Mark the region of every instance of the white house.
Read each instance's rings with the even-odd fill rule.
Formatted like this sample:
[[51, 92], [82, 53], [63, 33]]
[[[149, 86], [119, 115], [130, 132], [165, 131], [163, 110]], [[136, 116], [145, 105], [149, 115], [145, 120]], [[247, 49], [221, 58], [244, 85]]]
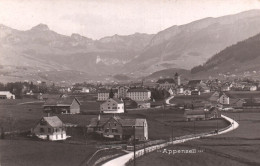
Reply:
[[11, 93], [8, 91], [0, 91], [0, 99], [15, 99], [15, 95]]
[[230, 97], [228, 96], [224, 93], [222, 93], [221, 95], [220, 93], [219, 102], [220, 104], [225, 105], [229, 105], [230, 103]]
[[141, 88], [137, 88], [135, 89], [129, 89], [127, 92], [127, 97], [128, 97], [135, 101], [146, 101], [151, 99], [151, 91], [146, 89]]
[[41, 139], [52, 140], [50, 141], [64, 140], [67, 138], [66, 131], [63, 123], [57, 116], [54, 116], [50, 117], [43, 117], [32, 130], [32, 134], [33, 134], [39, 138]]
[[109, 99], [100, 105], [100, 112], [103, 113], [124, 113], [124, 102], [116, 98], [109, 98]]

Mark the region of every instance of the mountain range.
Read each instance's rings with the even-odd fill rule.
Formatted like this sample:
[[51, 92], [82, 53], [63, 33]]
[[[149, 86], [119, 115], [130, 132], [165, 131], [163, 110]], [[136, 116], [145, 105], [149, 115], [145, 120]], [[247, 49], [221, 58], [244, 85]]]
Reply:
[[[207, 18], [195, 21], [185, 25], [173, 26], [156, 34], [146, 34], [136, 33], [128, 36], [116, 35], [102, 38], [98, 40], [94, 40], [74, 33], [70, 36], [62, 35], [49, 29], [46, 24], [40, 24], [28, 30], [24, 31], [16, 30], [0, 24], [0, 74], [1, 80], [10, 80], [41, 79], [51, 81], [69, 81], [82, 80], [86, 81], [92, 79], [109, 78], [114, 75], [128, 76], [129, 78], [145, 76], [157, 71], [173, 68], [190, 69], [195, 66], [205, 63], [211, 57], [227, 47], [260, 33], [260, 10], [251, 10], [246, 12], [215, 18]], [[67, 73], [68, 77], [59, 78], [60, 76], [59, 72]], [[75, 79], [75, 75], [79, 76]]]

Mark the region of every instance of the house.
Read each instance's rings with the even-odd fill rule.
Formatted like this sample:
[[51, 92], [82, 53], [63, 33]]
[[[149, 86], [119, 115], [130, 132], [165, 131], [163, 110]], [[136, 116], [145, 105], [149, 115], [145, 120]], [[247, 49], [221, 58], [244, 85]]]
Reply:
[[177, 87], [177, 94], [183, 94], [184, 92], [184, 88], [182, 86], [178, 86], [180, 87]]
[[146, 109], [147, 108], [151, 108], [151, 103], [146, 101], [137, 101], [137, 107], [140, 108]]
[[130, 98], [135, 101], [146, 101], [151, 99], [151, 91], [143, 88], [131, 88], [133, 89], [129, 89], [127, 92], [127, 97]]
[[185, 95], [191, 95], [191, 90], [189, 89], [185, 89], [183, 93]]
[[209, 101], [213, 103], [217, 103], [219, 100], [220, 92], [216, 91], [210, 96]]
[[221, 113], [220, 109], [219, 109], [216, 107], [212, 107], [208, 110], [199, 109], [191, 110], [187, 110], [184, 112], [184, 116], [186, 119], [186, 121], [204, 120], [205, 120], [217, 118], [221, 118]]
[[230, 86], [226, 85], [224, 85], [221, 87], [221, 91], [227, 92], [225, 91], [230, 91]]
[[138, 119], [140, 118], [134, 119], [123, 119], [118, 116], [114, 116], [109, 118], [104, 118], [100, 116], [97, 117], [99, 118], [92, 118], [90, 124], [88, 128], [90, 132], [94, 132], [105, 138], [111, 138], [117, 140], [124, 140], [133, 139], [134, 135], [137, 140], [147, 140], [148, 138], [148, 125], [146, 119]]
[[58, 114], [62, 113], [63, 114], [75, 114], [80, 113], [80, 106], [81, 104], [77, 98], [60, 98], [58, 99], [49, 99], [44, 103], [43, 108], [44, 112], [50, 113], [54, 113]]
[[61, 140], [65, 140], [67, 137], [65, 128], [63, 122], [56, 116], [53, 116], [49, 117], [45, 117], [41, 118], [41, 119], [32, 130], [32, 134], [33, 134], [39, 138], [42, 139], [54, 141]]
[[89, 93], [90, 91], [90, 89], [85, 87], [76, 87], [74, 88], [73, 89], [73, 93]]
[[230, 106], [236, 109], [243, 108], [243, 103], [244, 105], [245, 101], [244, 99], [232, 99], [231, 97], [230, 102]]
[[167, 90], [171, 88], [175, 88], [177, 85], [177, 84], [173, 78], [166, 78], [164, 79], [160, 79], [156, 82], [159, 84], [159, 88], [162, 89], [166, 89]]
[[201, 92], [198, 90], [192, 90], [191, 93], [191, 95], [197, 96], [201, 95]]
[[127, 92], [129, 88], [125, 86], [120, 86], [116, 89], [118, 89], [118, 98], [126, 98], [127, 94]]
[[201, 86], [206, 86], [205, 82], [204, 84], [202, 80], [190, 80], [187, 85], [192, 88], [197, 88]]
[[207, 116], [204, 118], [209, 119], [221, 118], [221, 110], [219, 108], [215, 107], [211, 107], [208, 111], [205, 112], [205, 116]]
[[116, 98], [109, 98], [109, 99], [100, 105], [100, 112], [103, 113], [124, 113], [124, 102]]
[[220, 92], [219, 102], [220, 104], [225, 105], [229, 105], [230, 103], [230, 98], [227, 94], [222, 92], [221, 94]]
[[176, 94], [176, 91], [171, 88], [168, 90], [168, 91], [171, 97], [172, 96]]
[[116, 89], [111, 89], [113, 90], [109, 89], [101, 89], [100, 91], [99, 89], [98, 95], [98, 99], [96, 100], [101, 101], [105, 101], [109, 98], [109, 94], [111, 93], [112, 90], [113, 96], [114, 94], [113, 98], [118, 98], [118, 90]]
[[8, 91], [0, 91], [0, 99], [15, 99], [15, 95], [11, 93]]

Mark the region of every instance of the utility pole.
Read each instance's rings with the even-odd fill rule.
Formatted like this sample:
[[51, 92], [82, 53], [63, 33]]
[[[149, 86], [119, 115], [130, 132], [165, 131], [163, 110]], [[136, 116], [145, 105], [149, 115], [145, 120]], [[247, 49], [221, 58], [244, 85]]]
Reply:
[[195, 119], [193, 122], [193, 132], [195, 135]]
[[172, 128], [171, 138], [173, 144], [173, 124], [171, 128]]
[[143, 121], [143, 127], [144, 139], [144, 156], [145, 154], [145, 149], [146, 151], [145, 143], [146, 139], [145, 141], [146, 137], [145, 136], [145, 123]]
[[135, 155], [136, 151], [135, 144], [136, 135], [135, 130], [135, 126], [133, 126], [134, 132], [134, 166], [136, 166], [136, 153]]

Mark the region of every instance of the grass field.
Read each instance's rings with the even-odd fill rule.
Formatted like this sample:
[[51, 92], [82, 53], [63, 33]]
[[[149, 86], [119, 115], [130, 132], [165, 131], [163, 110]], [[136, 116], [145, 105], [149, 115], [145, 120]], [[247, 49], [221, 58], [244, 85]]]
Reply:
[[90, 145], [88, 146], [72, 144], [68, 144], [53, 142], [38, 141], [26, 140], [1, 140], [0, 143], [0, 166], [13, 166], [17, 165], [26, 166], [47, 166], [45, 165], [52, 166], [77, 166], [84, 165], [89, 157], [96, 151], [96, 147]]
[[178, 166], [187, 165], [197, 166], [218, 165], [228, 166], [233, 165], [237, 166], [244, 165], [242, 166], [251, 165], [260, 165], [260, 127], [259, 129], [260, 123], [260, 113], [227, 113], [227, 117], [228, 116], [237, 120], [240, 124], [239, 128], [229, 133], [212, 137], [205, 138], [191, 141], [180, 145], [171, 146], [166, 148], [167, 150], [186, 149], [199, 149], [203, 151], [202, 153], [190, 154], [179, 154], [171, 155], [159, 152], [155, 152], [148, 154], [144, 157], [137, 159], [137, 165], [143, 166], [146, 165], [157, 166], [155, 165], [167, 166], [174, 165]]
[[[84, 145], [86, 139], [84, 135], [84, 131], [80, 128], [76, 128], [74, 129], [68, 129], [68, 135], [73, 136], [69, 140], [62, 143], [55, 142], [35, 141], [28, 138], [17, 139], [15, 137], [11, 139], [1, 140], [0, 145], [0, 155], [1, 165], [24, 165], [78, 165], [88, 159], [89, 156], [94, 153], [98, 148], [93, 145], [97, 143], [99, 144], [102, 142], [94, 140], [90, 137], [87, 138], [88, 146]], [[154, 109], [156, 110], [133, 110], [119, 116], [122, 118], [146, 118], [148, 122], [148, 129], [149, 139], [153, 140], [156, 139], [170, 139], [173, 128], [173, 136], [175, 137], [197, 133], [216, 130], [217, 120], [203, 121], [199, 121], [195, 122], [195, 129], [194, 126], [194, 122], [184, 122], [183, 111], [181, 110], [168, 109], [164, 110]], [[30, 130], [38, 121], [41, 117], [46, 115], [42, 113], [42, 103], [29, 103], [21, 104], [19, 103], [30, 102], [32, 101], [16, 100], [11, 101], [2, 102], [0, 106], [0, 115], [1, 125], [4, 126], [5, 131], [22, 130]], [[57, 115], [66, 123], [78, 124], [80, 126], [87, 126], [92, 118], [98, 115], [78, 114], [80, 115]], [[219, 120], [218, 121], [219, 128], [224, 127], [228, 125], [225, 121]], [[74, 142], [81, 143], [81, 145], [77, 144], [69, 144], [69, 142]], [[111, 115], [101, 115], [105, 117], [111, 117]]]

